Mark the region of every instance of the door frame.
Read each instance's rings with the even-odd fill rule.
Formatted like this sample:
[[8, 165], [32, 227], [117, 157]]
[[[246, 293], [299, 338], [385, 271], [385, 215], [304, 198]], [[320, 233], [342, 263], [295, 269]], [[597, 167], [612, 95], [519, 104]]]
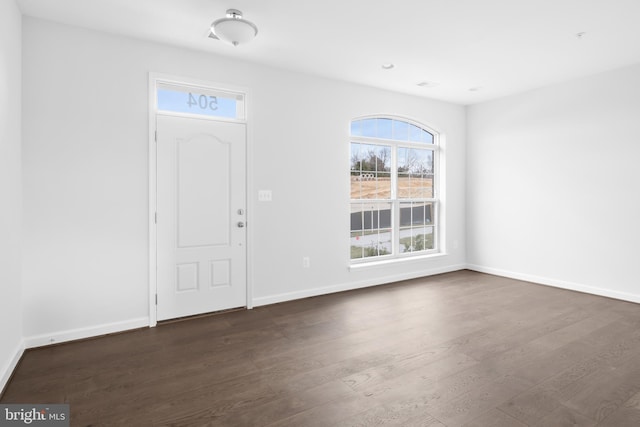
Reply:
[[[156, 224], [157, 194], [156, 133], [157, 111], [156, 88], [159, 83], [171, 83], [179, 85], [195, 86], [210, 89], [242, 93], [244, 97], [245, 109], [245, 120], [236, 122], [244, 123], [246, 127], [246, 153], [245, 164], [246, 186], [246, 243], [245, 247], [246, 255], [246, 309], [253, 309], [253, 280], [252, 273], [253, 258], [252, 254], [253, 242], [253, 233], [251, 225], [253, 221], [253, 178], [253, 142], [252, 131], [250, 125], [250, 90], [244, 87], [160, 73], [149, 72], [148, 139], [148, 162], [149, 176], [148, 197], [149, 257], [149, 279], [148, 283], [149, 299], [149, 327], [155, 327], [157, 323], [157, 306], [156, 302], [157, 288], [157, 231]], [[163, 111], [162, 115], [173, 115]], [[176, 112], [175, 116], [185, 116]]]

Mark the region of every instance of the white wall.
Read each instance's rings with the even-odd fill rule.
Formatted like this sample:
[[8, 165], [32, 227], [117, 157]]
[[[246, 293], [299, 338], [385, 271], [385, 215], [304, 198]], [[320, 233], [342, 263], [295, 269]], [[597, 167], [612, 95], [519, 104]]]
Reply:
[[468, 108], [467, 137], [467, 260], [475, 269], [640, 302], [640, 277], [638, 270], [640, 231], [640, 142], [640, 64], [634, 66], [475, 106]]
[[[24, 18], [24, 64], [24, 170], [25, 334], [28, 344], [40, 344], [52, 338], [63, 339], [142, 325], [148, 316], [148, 224], [147, 80], [149, 71], [179, 75], [251, 88], [249, 131], [253, 145], [250, 224], [253, 240], [253, 291], [256, 305], [464, 267], [465, 107], [284, 71], [203, 53], [165, 46]], [[390, 113], [407, 116], [437, 128], [446, 137], [447, 229], [447, 255], [417, 262], [350, 272], [348, 268], [349, 246], [349, 159], [348, 126], [350, 118], [373, 113]], [[273, 190], [272, 203], [257, 203], [257, 189]], [[302, 255], [311, 257], [311, 269], [302, 269]]]
[[22, 351], [21, 253], [21, 214], [22, 210], [21, 169], [21, 34], [21, 14], [14, 0], [0, 2], [0, 225], [0, 392], [4, 386]]

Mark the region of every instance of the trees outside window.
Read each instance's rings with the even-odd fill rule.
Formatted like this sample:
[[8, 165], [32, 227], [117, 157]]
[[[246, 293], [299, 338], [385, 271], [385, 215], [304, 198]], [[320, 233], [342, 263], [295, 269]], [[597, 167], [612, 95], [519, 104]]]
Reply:
[[438, 251], [438, 202], [437, 198], [438, 134], [424, 126], [404, 119], [389, 117], [371, 117], [352, 121], [350, 140], [350, 177], [351, 185], [350, 208], [350, 241], [352, 262], [360, 262], [380, 259], [421, 255]]

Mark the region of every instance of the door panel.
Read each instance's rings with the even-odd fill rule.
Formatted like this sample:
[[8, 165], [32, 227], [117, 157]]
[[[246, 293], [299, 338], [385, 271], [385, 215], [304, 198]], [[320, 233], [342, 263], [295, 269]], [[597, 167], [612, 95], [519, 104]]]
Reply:
[[[231, 182], [229, 173], [230, 153], [229, 142], [213, 139], [208, 135], [197, 135], [187, 140], [177, 139], [178, 229], [178, 246], [182, 248], [198, 246], [211, 246], [228, 245], [230, 240], [230, 209], [229, 190]], [[207, 191], [202, 191], [200, 183], [207, 183], [208, 187]]]
[[157, 287], [158, 298], [157, 319], [162, 320], [246, 306], [246, 229], [237, 225], [245, 222], [245, 175], [246, 126], [241, 123], [220, 122], [212, 120], [158, 115], [157, 121], [157, 258], [158, 262]]

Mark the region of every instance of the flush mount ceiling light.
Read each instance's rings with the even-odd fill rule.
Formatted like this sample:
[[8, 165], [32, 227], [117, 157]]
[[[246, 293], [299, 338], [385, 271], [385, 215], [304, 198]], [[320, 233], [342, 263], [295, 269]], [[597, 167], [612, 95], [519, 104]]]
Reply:
[[396, 66], [392, 63], [383, 63], [380, 67], [386, 70], [389, 70], [394, 68]]
[[258, 30], [255, 24], [243, 18], [241, 11], [234, 9], [228, 9], [226, 12], [226, 17], [214, 21], [211, 25], [210, 38], [217, 39], [233, 44], [235, 46], [249, 42], [257, 35]]

